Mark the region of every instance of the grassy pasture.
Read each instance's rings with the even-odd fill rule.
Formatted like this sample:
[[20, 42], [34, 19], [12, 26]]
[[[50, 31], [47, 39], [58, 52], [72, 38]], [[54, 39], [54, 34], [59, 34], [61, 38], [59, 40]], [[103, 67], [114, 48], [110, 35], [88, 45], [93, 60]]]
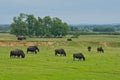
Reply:
[[[72, 39], [74, 40], [70, 42], [66, 41], [66, 38], [55, 38], [57, 39], [51, 38], [28, 38], [27, 41], [52, 41], [55, 43], [49, 46], [43, 45], [39, 45], [40, 51], [37, 55], [31, 53], [27, 54], [26, 51], [27, 46], [1, 46], [0, 49], [0, 80], [109, 80], [119, 80], [120, 78], [120, 36], [106, 35], [82, 35], [78, 38]], [[22, 49], [25, 53], [26, 56], [25, 59], [13, 58], [11, 59], [9, 56], [10, 49], [11, 50], [15, 49], [18, 48]], [[76, 52], [81, 52], [85, 55], [86, 59], [86, 61], [79, 61], [77, 60], [73, 61], [72, 56], [73, 52], [74, 54]], [[16, 41], [16, 37], [14, 35], [4, 34], [0, 34], [0, 40], [3, 41]], [[56, 49], [57, 48], [64, 48], [67, 54], [67, 56], [66, 57], [62, 56], [54, 56], [54, 49]], [[104, 50], [105, 48], [105, 53], [103, 53], [101, 54], [96, 52], [96, 48], [99, 46], [103, 46]], [[87, 46], [90, 45], [92, 46], [92, 51], [90, 52], [87, 51]]]

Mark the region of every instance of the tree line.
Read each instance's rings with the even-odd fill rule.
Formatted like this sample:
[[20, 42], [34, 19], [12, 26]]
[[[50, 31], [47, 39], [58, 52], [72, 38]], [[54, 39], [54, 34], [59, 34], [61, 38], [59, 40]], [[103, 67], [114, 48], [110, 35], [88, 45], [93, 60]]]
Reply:
[[0, 24], [0, 33], [8, 33], [10, 30], [9, 24]]
[[71, 27], [70, 32], [75, 32], [86, 33], [90, 32], [88, 33], [97, 33], [95, 32], [103, 33], [107, 33], [120, 32], [120, 25], [118, 24], [112, 24], [114, 25], [110, 24], [105, 24], [107, 25], [70, 25], [70, 29]]
[[26, 36], [35, 37], [33, 36], [42, 37], [62, 37], [69, 34], [71, 35], [71, 34], [75, 37], [80, 35], [87, 34], [87, 35], [90, 34], [107, 34], [105, 33], [110, 34], [120, 34], [120, 24], [113, 24], [99, 25], [95, 24], [97, 25], [91, 24], [86, 25], [88, 24], [80, 25], [82, 24], [76, 25], [77, 24], [73, 25], [70, 25], [69, 23], [69, 25], [65, 22], [64, 22], [60, 19], [56, 17], [51, 18], [50, 16], [46, 16], [42, 18], [38, 16], [39, 17], [36, 17], [32, 14], [28, 14], [20, 13], [19, 16], [15, 17], [13, 17], [13, 22], [11, 24], [3, 25], [0, 24], [0, 32], [10, 32], [10, 33], [15, 35], [18, 36]]
[[22, 36], [20, 35], [24, 36], [28, 36], [33, 37], [33, 36], [42, 37], [61, 37], [67, 35], [70, 29], [69, 25], [65, 22], [61, 22], [63, 21], [57, 17], [51, 18], [50, 16], [46, 16], [43, 18], [42, 18], [38, 16], [37, 18], [32, 14], [28, 14], [20, 13], [20, 15], [16, 17], [13, 17], [13, 21], [10, 25], [10, 33], [15, 35], [18, 36]]

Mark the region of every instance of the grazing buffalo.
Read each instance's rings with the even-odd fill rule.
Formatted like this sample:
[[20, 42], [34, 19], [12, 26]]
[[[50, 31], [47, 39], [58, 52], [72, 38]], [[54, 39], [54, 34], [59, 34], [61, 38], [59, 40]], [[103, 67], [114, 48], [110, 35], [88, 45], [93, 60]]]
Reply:
[[100, 52], [104, 53], [104, 49], [102, 47], [98, 47], [97, 50], [97, 52], [99, 52], [102, 53]]
[[81, 53], [74, 53], [73, 56], [73, 60], [75, 60], [75, 58], [79, 59], [79, 60], [83, 59], [84, 62], [85, 60], [85, 58], [83, 54]]
[[72, 41], [72, 39], [70, 38], [68, 38], [67, 41]]
[[21, 58], [25, 58], [25, 56], [24, 52], [20, 49], [17, 49], [10, 51], [10, 57], [17, 57], [15, 56], [20, 57], [21, 55]]
[[91, 49], [91, 46], [88, 46], [88, 50], [90, 53]]
[[36, 46], [29, 46], [27, 49], [27, 53], [30, 52], [35, 52], [36, 55], [38, 51], [39, 53], [39, 48]]
[[62, 49], [55, 49], [55, 55], [56, 57], [58, 53], [59, 54], [65, 56], [66, 56], [66, 54], [65, 50], [61, 48]]
[[17, 40], [26, 40], [26, 37], [24, 36], [19, 36], [18, 35]]

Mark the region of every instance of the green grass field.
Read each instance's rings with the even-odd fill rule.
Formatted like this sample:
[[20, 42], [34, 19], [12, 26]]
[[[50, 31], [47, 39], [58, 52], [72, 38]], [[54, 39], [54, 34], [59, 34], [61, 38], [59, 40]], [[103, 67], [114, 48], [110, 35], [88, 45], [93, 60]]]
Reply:
[[[52, 41], [55, 43], [49, 46], [43, 45], [39, 45], [40, 51], [38, 54], [33, 54], [31, 53], [27, 54], [26, 52], [26, 48], [29, 46], [1, 46], [0, 49], [0, 80], [120, 80], [120, 36], [118, 35], [82, 35], [78, 38], [73, 38], [73, 41], [70, 42], [66, 41], [66, 38], [28, 38], [27, 41]], [[14, 49], [15, 49], [18, 48], [22, 49], [25, 53], [26, 57], [24, 59], [18, 58], [10, 58], [9, 56], [9, 52]], [[77, 60], [73, 61], [72, 54], [77, 52], [82, 52], [86, 58], [86, 61], [79, 61]], [[14, 35], [4, 34], [0, 34], [0, 40], [3, 41], [16, 41], [16, 39]], [[54, 49], [56, 49], [57, 48], [64, 48], [67, 54], [67, 56], [66, 57], [62, 56], [55, 56], [54, 53]], [[96, 48], [98, 47], [101, 46], [104, 48], [105, 52], [106, 53], [100, 53], [102, 54], [96, 52]], [[90, 46], [88, 45], [92, 46], [92, 51], [90, 52], [87, 51], [87, 46]]]

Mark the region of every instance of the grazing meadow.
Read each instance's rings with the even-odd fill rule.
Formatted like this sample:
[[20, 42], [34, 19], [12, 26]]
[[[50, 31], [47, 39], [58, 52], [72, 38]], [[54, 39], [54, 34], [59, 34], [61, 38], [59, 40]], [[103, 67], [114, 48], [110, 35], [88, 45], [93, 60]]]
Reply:
[[[118, 35], [81, 35], [77, 38], [72, 38], [72, 41], [67, 41], [67, 38], [69, 38], [69, 36], [67, 36], [63, 38], [31, 38], [27, 37], [27, 40], [22, 41], [18, 41], [14, 35], [6, 34], [2, 34], [1, 32], [0, 37], [0, 80], [120, 80], [120, 36]], [[21, 49], [23, 50], [25, 54], [25, 58], [10, 58], [10, 51], [17, 48]], [[37, 54], [32, 53], [30, 52], [27, 54], [26, 50], [29, 45], [27, 44], [23, 45], [19, 45], [21, 44], [21, 42], [27, 43], [28, 42], [38, 46], [40, 50]], [[83, 53], [86, 59], [86, 61], [81, 60], [81, 61], [76, 60], [74, 62], [72, 57], [73, 53], [76, 53], [79, 52]], [[59, 56], [61, 55], [55, 56], [54, 54], [54, 50], [59, 48], [63, 48], [66, 52], [67, 56]], [[96, 49], [101, 46], [102, 46], [104, 50], [104, 53], [98, 53]], [[89, 46], [93, 47], [92, 48], [91, 52], [88, 52], [87, 47]], [[44, 43], [48, 42], [52, 44], [48, 44], [50, 45], [45, 44]], [[10, 45], [15, 42], [16, 42], [16, 45]], [[5, 43], [9, 43], [7, 44], [5, 46]], [[39, 43], [40, 41], [40, 44], [36, 44]]]

